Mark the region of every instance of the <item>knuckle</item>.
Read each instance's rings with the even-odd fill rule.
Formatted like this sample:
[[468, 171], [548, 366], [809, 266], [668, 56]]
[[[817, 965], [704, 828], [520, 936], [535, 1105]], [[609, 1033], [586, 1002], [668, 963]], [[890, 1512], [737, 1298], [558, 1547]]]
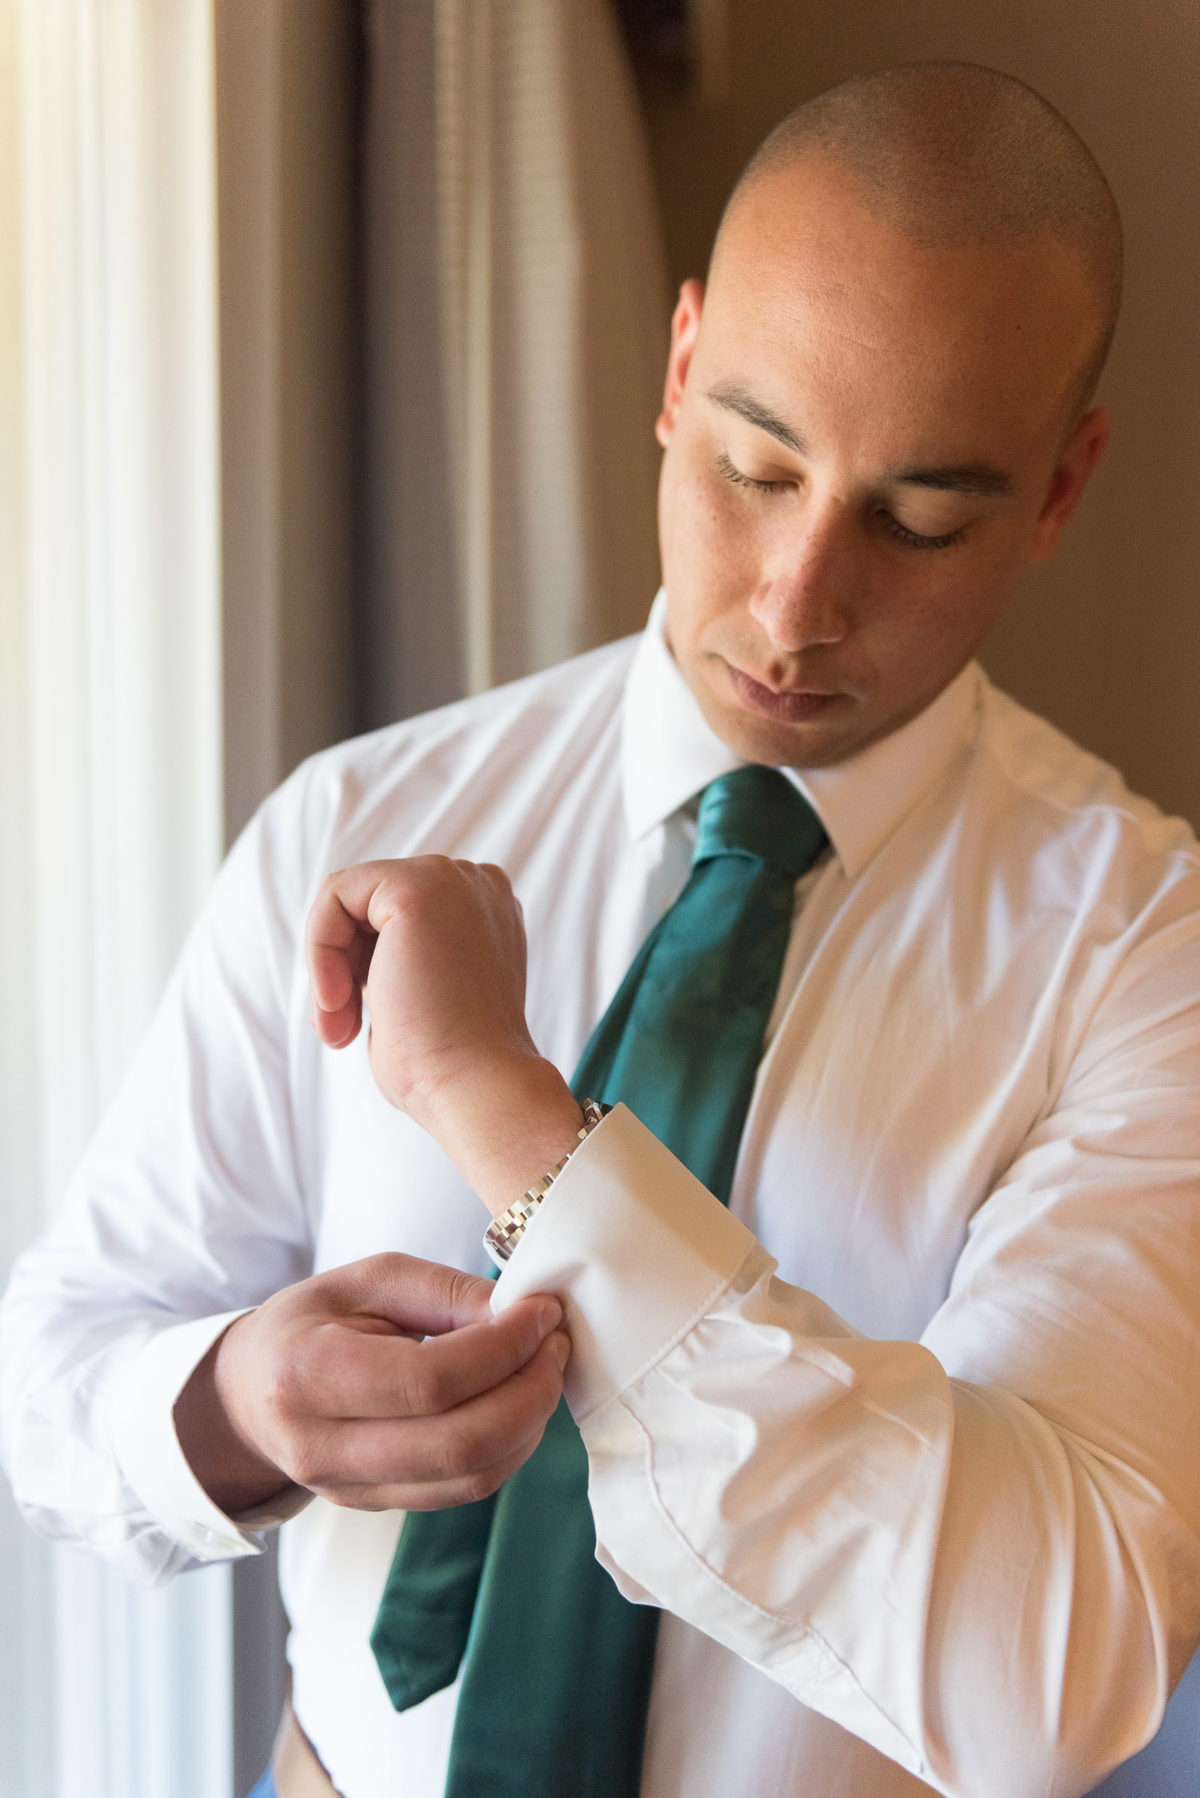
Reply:
[[475, 1427], [459, 1418], [445, 1418], [430, 1451], [430, 1477], [435, 1480], [459, 1479], [472, 1476], [488, 1457], [480, 1449], [479, 1432]]
[[466, 1310], [473, 1306], [482, 1306], [490, 1313], [490, 1299], [494, 1284], [492, 1280], [458, 1269], [451, 1269], [449, 1273], [447, 1288], [448, 1303], [455, 1312]]
[[312, 1408], [312, 1382], [304, 1355], [284, 1355], [273, 1358], [266, 1373], [263, 1396], [265, 1408], [284, 1426], [303, 1416]]
[[286, 1458], [284, 1469], [296, 1483], [309, 1489], [321, 1492], [323, 1496], [330, 1496], [330, 1473], [327, 1454], [321, 1441], [303, 1437], [294, 1441]]
[[326, 1484], [322, 1477], [322, 1470], [317, 1464], [315, 1457], [311, 1456], [302, 1445], [280, 1456], [280, 1465], [295, 1484], [328, 1497]]
[[402, 1376], [399, 1394], [399, 1409], [402, 1415], [413, 1417], [427, 1417], [445, 1410], [445, 1383], [438, 1370], [427, 1360], [415, 1354]]
[[505, 1468], [489, 1468], [467, 1474], [463, 1477], [461, 1489], [463, 1495], [460, 1502], [465, 1503], [476, 1502], [493, 1496], [508, 1475]]
[[339, 903], [339, 889], [347, 871], [344, 867], [329, 872], [322, 880], [318, 889], [318, 903], [322, 906], [327, 906], [331, 903]]
[[418, 889], [432, 883], [442, 884], [457, 865], [451, 858], [443, 854], [427, 853], [395, 864], [397, 885], [405, 891]]
[[450, 1372], [443, 1364], [436, 1351], [437, 1338], [406, 1345], [396, 1376], [396, 1414], [417, 1419], [429, 1418], [452, 1411], [455, 1399]]
[[362, 1259], [355, 1265], [363, 1274], [365, 1288], [373, 1291], [380, 1287], [390, 1288], [405, 1280], [417, 1263], [415, 1258], [401, 1251], [382, 1251]]
[[534, 1431], [540, 1434], [543, 1416], [516, 1418], [507, 1412], [501, 1417], [471, 1408], [465, 1415], [448, 1418], [440, 1431], [436, 1450], [437, 1468], [433, 1478], [473, 1481], [504, 1477], [493, 1472], [519, 1454], [518, 1445]]

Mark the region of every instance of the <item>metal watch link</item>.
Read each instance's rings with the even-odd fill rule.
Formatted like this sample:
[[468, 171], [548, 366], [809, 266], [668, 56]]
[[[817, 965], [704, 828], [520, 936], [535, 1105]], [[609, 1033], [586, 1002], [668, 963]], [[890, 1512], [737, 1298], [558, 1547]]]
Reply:
[[483, 1238], [484, 1247], [497, 1266], [502, 1268], [511, 1256], [532, 1217], [580, 1144], [584, 1141], [613, 1107], [589, 1098], [582, 1101], [583, 1125], [578, 1131], [576, 1143], [567, 1154], [519, 1199], [491, 1222]]

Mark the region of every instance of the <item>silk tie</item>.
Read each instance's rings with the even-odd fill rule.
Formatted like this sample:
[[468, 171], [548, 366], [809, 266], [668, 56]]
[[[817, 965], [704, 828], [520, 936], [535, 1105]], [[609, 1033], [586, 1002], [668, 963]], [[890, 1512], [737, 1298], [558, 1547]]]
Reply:
[[[493, 1497], [468, 1506], [407, 1516], [370, 1641], [394, 1707], [406, 1709], [461, 1676], [445, 1798], [637, 1798], [659, 1611], [627, 1602], [596, 1560], [583, 1444], [564, 1402], [553, 1415], [537, 1451]], [[576, 1096], [623, 1102], [719, 1199], [728, 1202], [738, 1148], [788, 940], [796, 882], [827, 840], [818, 819], [795, 787], [776, 770], [747, 765], [710, 783], [702, 795], [690, 878], [680, 897], [647, 938], [585, 1050], [571, 1085]]]

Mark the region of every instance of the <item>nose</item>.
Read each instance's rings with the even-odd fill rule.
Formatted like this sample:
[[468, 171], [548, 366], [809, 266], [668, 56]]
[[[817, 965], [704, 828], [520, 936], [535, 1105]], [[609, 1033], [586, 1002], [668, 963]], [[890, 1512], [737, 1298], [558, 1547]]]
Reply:
[[779, 651], [793, 654], [822, 645], [837, 644], [847, 635], [851, 550], [848, 539], [849, 521], [844, 507], [835, 499], [810, 494], [772, 543], [749, 611]]

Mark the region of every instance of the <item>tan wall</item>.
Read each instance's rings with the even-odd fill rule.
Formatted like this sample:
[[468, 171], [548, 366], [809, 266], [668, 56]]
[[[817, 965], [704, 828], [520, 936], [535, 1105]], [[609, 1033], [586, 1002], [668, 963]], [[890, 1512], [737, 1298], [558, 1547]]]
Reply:
[[662, 94], [648, 96], [649, 125], [674, 278], [701, 272], [725, 193], [758, 138], [796, 101], [856, 72], [937, 56], [990, 63], [1033, 84], [1076, 125], [1106, 170], [1126, 219], [1129, 271], [1124, 317], [1101, 396], [1117, 414], [1115, 441], [1054, 564], [1031, 574], [984, 656], [1000, 683], [1124, 769], [1133, 786], [1200, 825], [1200, 594], [1200, 512], [1195, 481], [1200, 454], [1200, 6], [1192, 0], [836, 0], [727, 0], [728, 98], [716, 105]]

